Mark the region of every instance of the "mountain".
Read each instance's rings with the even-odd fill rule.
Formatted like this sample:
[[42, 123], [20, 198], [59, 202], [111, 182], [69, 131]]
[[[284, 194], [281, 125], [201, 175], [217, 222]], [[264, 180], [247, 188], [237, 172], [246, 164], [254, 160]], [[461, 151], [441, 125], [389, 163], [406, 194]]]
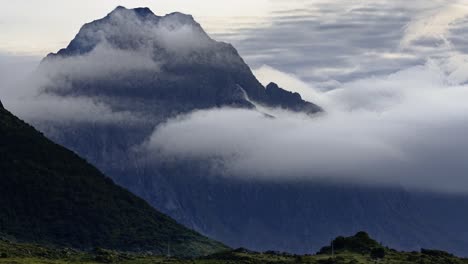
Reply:
[[85, 249], [100, 247], [130, 251], [150, 251], [164, 255], [169, 244], [174, 254], [185, 256], [203, 255], [226, 249], [223, 245], [186, 228], [167, 216], [157, 211], [141, 199], [113, 183], [111, 179], [106, 177], [95, 168], [72, 152], [50, 141], [32, 127], [17, 118], [1, 107], [0, 114], [0, 234], [19, 240]]
[[155, 16], [148, 8], [128, 9], [119, 7], [103, 18], [84, 25], [67, 47], [44, 59], [36, 73], [42, 77], [41, 95], [53, 96], [59, 101], [87, 100], [118, 116], [110, 119], [108, 112], [93, 112], [93, 117], [65, 120], [29, 120], [50, 138], [80, 154], [119, 184], [146, 200], [151, 205], [191, 228], [234, 247], [245, 247], [255, 250], [278, 250], [296, 253], [308, 253], [319, 250], [322, 245], [337, 235], [349, 235], [365, 229], [374, 237], [397, 249], [416, 250], [422, 247], [443, 249], [462, 255], [468, 255], [468, 231], [466, 227], [468, 213], [459, 209], [468, 207], [468, 196], [459, 194], [441, 194], [408, 190], [402, 187], [371, 186], [323, 180], [284, 180], [252, 179], [248, 177], [227, 177], [210, 166], [210, 161], [179, 160], [171, 162], [159, 157], [153, 158], [140, 151], [155, 130], [169, 119], [198, 110], [232, 107], [254, 110], [275, 107], [312, 114], [322, 110], [314, 104], [303, 101], [299, 94], [288, 92], [274, 84], [262, 87], [233, 46], [211, 39], [191, 16], [175, 13], [164, 16]]
[[[303, 100], [299, 94], [285, 91], [277, 86], [266, 89], [257, 80], [249, 68], [232, 45], [211, 39], [193, 17], [179, 13], [174, 13], [161, 17], [155, 15], [147, 8], [127, 9], [123, 7], [118, 7], [105, 17], [83, 26], [67, 47], [54, 54], [49, 54], [41, 65], [42, 69], [50, 73], [50, 69], [62, 68], [61, 72], [53, 72], [55, 78], [66, 78], [71, 88], [66, 90], [53, 87], [44, 87], [47, 91], [62, 95], [107, 97], [106, 103], [114, 107], [130, 107], [139, 113], [153, 115], [158, 112], [165, 117], [174, 113], [178, 114], [192, 110], [226, 106], [253, 108], [256, 103], [269, 107], [280, 107], [296, 111], [303, 111], [312, 114], [323, 110], [314, 104]], [[92, 64], [95, 60], [102, 59], [108, 60], [111, 65], [101, 64], [100, 70], [110, 74], [104, 79], [102, 75], [85, 78], [74, 69], [63, 71], [63, 64], [67, 65], [77, 57]], [[125, 63], [134, 67], [115, 68], [114, 63]], [[118, 61], [119, 56], [133, 57], [133, 60]], [[134, 104], [128, 105], [129, 99], [138, 102], [138, 107]]]

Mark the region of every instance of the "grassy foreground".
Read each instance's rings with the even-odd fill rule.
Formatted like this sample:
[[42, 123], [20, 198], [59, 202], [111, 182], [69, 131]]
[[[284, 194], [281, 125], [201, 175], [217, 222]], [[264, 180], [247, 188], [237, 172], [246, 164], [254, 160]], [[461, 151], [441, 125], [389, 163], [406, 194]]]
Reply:
[[301, 256], [275, 252], [258, 253], [242, 249], [227, 251], [204, 257], [191, 259], [170, 258], [163, 256], [155, 256], [143, 254], [134, 254], [98, 249], [88, 252], [78, 251], [71, 249], [65, 249], [49, 248], [37, 245], [13, 243], [6, 240], [0, 240], [0, 264], [62, 264], [66, 263], [79, 264], [119, 263], [124, 264], [177, 263], [205, 264], [228, 263], [247, 263], [251, 264], [260, 263], [312, 263], [323, 264], [334, 263], [341, 264], [377, 263], [402, 264], [408, 263], [427, 264], [468, 264], [468, 259], [459, 258], [443, 251], [431, 250], [421, 250], [421, 252], [398, 252], [394, 250], [382, 247], [361, 231], [355, 236], [346, 238], [340, 237], [334, 240], [336, 254], [331, 259], [330, 247], [325, 247], [315, 255], [307, 255]]

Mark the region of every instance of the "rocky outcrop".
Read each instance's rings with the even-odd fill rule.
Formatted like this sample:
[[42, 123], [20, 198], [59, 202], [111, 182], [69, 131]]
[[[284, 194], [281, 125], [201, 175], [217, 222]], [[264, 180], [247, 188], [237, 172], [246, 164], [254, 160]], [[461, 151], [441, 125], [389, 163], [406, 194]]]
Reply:
[[298, 112], [315, 113], [323, 111], [320, 107], [312, 103], [303, 100], [300, 94], [288, 91], [281, 88], [275, 83], [272, 82], [266, 86], [266, 91], [268, 103], [272, 105], [278, 106], [282, 108]]

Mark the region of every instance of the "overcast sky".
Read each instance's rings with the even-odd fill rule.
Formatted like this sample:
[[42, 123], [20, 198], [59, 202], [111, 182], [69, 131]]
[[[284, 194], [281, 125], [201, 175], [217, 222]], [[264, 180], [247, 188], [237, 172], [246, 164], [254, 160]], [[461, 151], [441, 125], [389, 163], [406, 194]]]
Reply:
[[339, 82], [344, 82], [365, 76], [387, 74], [408, 66], [417, 65], [428, 58], [468, 51], [468, 33], [467, 26], [468, 2], [461, 0], [417, 0], [413, 1], [393, 0], [255, 0], [224, 1], [214, 0], [184, 1], [180, 0], [129, 0], [125, 1], [109, 0], [71, 0], [67, 1], [51, 0], [36, 1], [28, 0], [17, 0], [3, 3], [0, 12], [0, 54], [33, 55], [41, 57], [66, 46], [83, 24], [104, 16], [119, 4], [128, 7], [149, 6], [158, 16], [177, 11], [192, 14], [214, 38], [233, 43], [251, 66], [257, 68], [265, 64], [289, 73], [293, 73], [302, 79], [314, 83], [317, 87], [325, 89], [335, 88]]

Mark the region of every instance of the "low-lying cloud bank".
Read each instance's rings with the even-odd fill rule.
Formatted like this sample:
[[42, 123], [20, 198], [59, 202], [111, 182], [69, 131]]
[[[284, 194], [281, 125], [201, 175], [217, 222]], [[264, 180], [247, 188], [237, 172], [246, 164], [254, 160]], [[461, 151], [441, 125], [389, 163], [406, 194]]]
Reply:
[[[466, 137], [468, 130], [468, 91], [465, 56], [458, 55], [444, 60], [430, 60], [426, 64], [409, 68], [387, 76], [371, 77], [341, 84], [339, 89], [328, 91], [317, 89], [290, 74], [280, 72], [268, 66], [259, 68], [255, 72], [262, 83], [273, 81], [288, 89], [301, 92], [304, 98], [317, 103], [326, 109], [327, 113], [311, 116], [274, 109], [264, 109], [260, 107], [258, 111], [235, 109], [218, 109], [196, 112], [170, 120], [156, 128], [153, 134], [146, 139], [143, 147], [158, 160], [172, 161], [189, 160], [211, 161], [216, 173], [231, 177], [253, 177], [263, 179], [292, 179], [299, 178], [340, 180], [376, 184], [402, 185], [411, 188], [466, 192], [468, 188], [468, 162], [468, 141]], [[139, 119], [133, 112], [112, 109], [97, 97], [93, 98], [70, 95], [62, 96], [41, 92], [39, 82], [51, 82], [48, 78], [40, 80], [35, 79], [38, 83], [20, 82], [33, 71], [38, 62], [35, 58], [20, 58], [3, 54], [0, 66], [4, 69], [0, 85], [0, 97], [7, 108], [29, 122], [40, 124], [46, 122], [83, 122], [118, 123], [124, 126]], [[89, 63], [84, 56], [72, 61], [62, 61], [63, 69], [76, 75], [84, 74], [91, 78], [94, 72], [74, 72], [83, 68], [74, 66]], [[128, 66], [111, 65], [107, 68], [103, 66], [98, 77], [117, 71], [126, 71]], [[139, 60], [135, 66], [157, 70], [157, 64], [146, 64]], [[103, 56], [116, 51], [103, 49]], [[122, 59], [129, 54], [121, 54]], [[265, 112], [276, 117], [268, 117]]]
[[[156, 129], [145, 146], [160, 159], [215, 160], [217, 169], [221, 162], [223, 175], [229, 176], [286, 179], [308, 177], [313, 179], [330, 178], [337, 180], [348, 180], [369, 183], [402, 185], [411, 188], [450, 191], [468, 191], [468, 164], [465, 159], [468, 155], [468, 103], [468, 86], [453, 78], [453, 72], [461, 67], [447, 67], [454, 63], [430, 61], [425, 64], [382, 77], [372, 77], [345, 84], [339, 89], [319, 94], [320, 100], [328, 113], [312, 117], [273, 109], [261, 109], [276, 117], [271, 118], [259, 112], [235, 109], [219, 109], [195, 112], [169, 121]], [[305, 84], [289, 75], [276, 74], [268, 78], [285, 84]]]
[[[92, 52], [96, 56], [79, 56], [73, 59], [59, 59], [42, 67], [38, 72], [37, 68], [40, 62], [40, 58], [19, 56], [8, 54], [0, 54], [0, 98], [7, 109], [22, 118], [35, 124], [40, 124], [44, 122], [72, 122], [127, 123], [139, 120], [128, 111], [116, 111], [96, 98], [72, 95], [62, 96], [52, 93], [45, 92], [45, 87], [60, 87], [62, 93], [68, 91], [71, 80], [68, 76], [82, 77], [86, 79], [97, 78], [108, 78], [112, 75], [124, 72], [132, 68], [151, 67], [155, 66], [145, 61], [132, 59], [136, 54], [110, 49], [98, 49]], [[95, 58], [102, 58], [100, 62]]]

